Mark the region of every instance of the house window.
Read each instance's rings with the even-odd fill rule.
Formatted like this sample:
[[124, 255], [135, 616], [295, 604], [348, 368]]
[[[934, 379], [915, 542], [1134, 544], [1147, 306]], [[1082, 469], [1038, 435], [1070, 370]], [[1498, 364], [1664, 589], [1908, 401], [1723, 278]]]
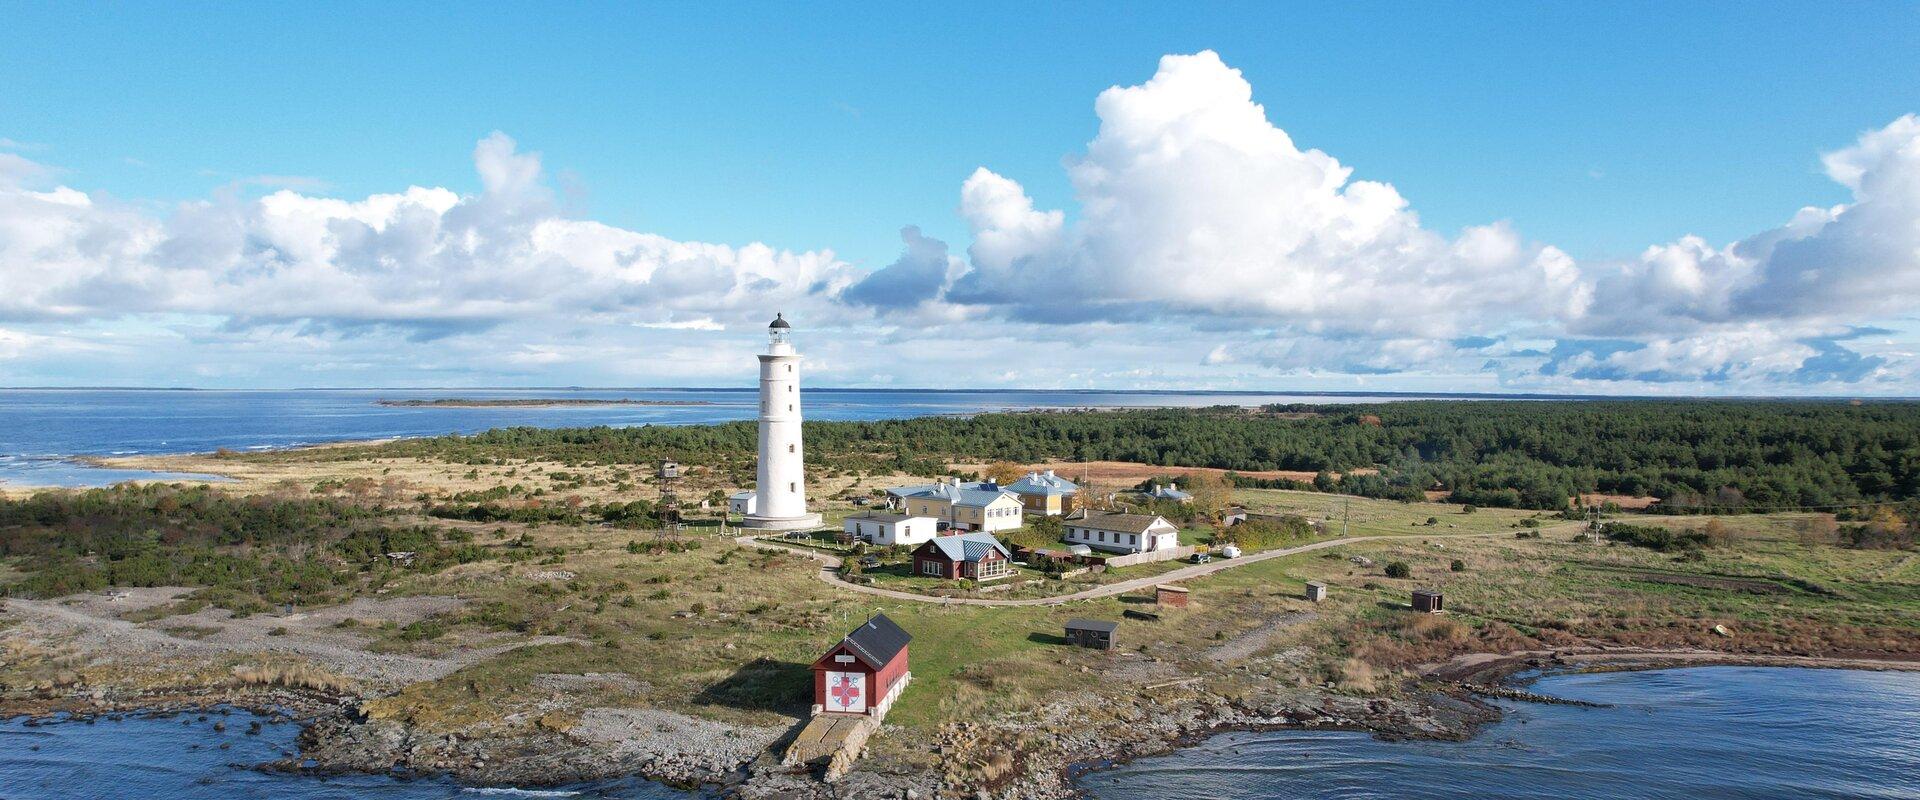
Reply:
[[789, 383], [788, 388], [790, 393], [795, 391], [795, 386]]
[[987, 561], [983, 560], [978, 565], [975, 571], [978, 578], [985, 579], [1005, 576], [1010, 573], [1010, 569], [1006, 561], [1002, 560]]
[[1098, 540], [1099, 541], [1104, 543], [1106, 540], [1105, 531], [1097, 532]]
[[1137, 535], [1129, 534], [1128, 541], [1128, 545], [1138, 545], [1138, 539]]
[[941, 566], [938, 562], [931, 560], [924, 560], [921, 565], [923, 574], [936, 576], [940, 575], [942, 571]]

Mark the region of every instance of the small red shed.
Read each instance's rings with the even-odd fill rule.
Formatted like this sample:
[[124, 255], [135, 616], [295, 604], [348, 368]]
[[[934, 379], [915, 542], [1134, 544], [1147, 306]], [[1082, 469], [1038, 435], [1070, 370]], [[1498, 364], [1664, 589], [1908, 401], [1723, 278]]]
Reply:
[[883, 614], [877, 614], [830, 649], [813, 664], [815, 713], [883, 717], [910, 679], [908, 648], [911, 636]]

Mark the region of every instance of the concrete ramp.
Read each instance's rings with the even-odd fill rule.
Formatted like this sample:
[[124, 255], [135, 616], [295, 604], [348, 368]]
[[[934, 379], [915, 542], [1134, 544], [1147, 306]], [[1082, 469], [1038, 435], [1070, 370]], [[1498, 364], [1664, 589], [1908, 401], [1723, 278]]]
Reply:
[[878, 726], [877, 720], [866, 716], [823, 715], [813, 717], [787, 749], [782, 760], [783, 765], [790, 766], [824, 767], [824, 780], [833, 781], [847, 773], [861, 753], [868, 738]]

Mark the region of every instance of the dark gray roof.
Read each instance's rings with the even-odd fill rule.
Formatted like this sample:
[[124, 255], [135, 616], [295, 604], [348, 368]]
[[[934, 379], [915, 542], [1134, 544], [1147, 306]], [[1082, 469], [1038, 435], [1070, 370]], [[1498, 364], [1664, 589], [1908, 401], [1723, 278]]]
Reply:
[[783, 313], [777, 313], [776, 318], [768, 327], [772, 329], [787, 329], [792, 326], [784, 319]]
[[1076, 618], [1066, 621], [1065, 628], [1069, 630], [1090, 630], [1111, 633], [1117, 630], [1117, 622], [1101, 620], [1089, 620]]
[[876, 668], [886, 666], [911, 640], [911, 636], [883, 614], [877, 614], [848, 635], [843, 642], [862, 655]]
[[930, 542], [948, 558], [956, 561], [977, 562], [989, 552], [997, 550], [1003, 557], [1011, 558], [1011, 553], [991, 533], [977, 532], [936, 537]]

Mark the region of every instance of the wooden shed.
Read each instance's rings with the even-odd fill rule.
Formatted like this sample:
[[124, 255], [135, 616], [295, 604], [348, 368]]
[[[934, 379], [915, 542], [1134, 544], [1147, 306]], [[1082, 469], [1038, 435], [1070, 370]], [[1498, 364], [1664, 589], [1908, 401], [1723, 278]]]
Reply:
[[1072, 644], [1091, 649], [1112, 650], [1116, 646], [1115, 635], [1118, 623], [1113, 621], [1076, 619], [1065, 622], [1065, 637]]
[[1306, 581], [1303, 597], [1311, 602], [1321, 602], [1325, 600], [1327, 596], [1328, 590], [1327, 584], [1317, 581]]
[[815, 713], [862, 715], [882, 718], [910, 679], [908, 653], [911, 636], [883, 614], [878, 614], [850, 633], [813, 663]]
[[1158, 585], [1156, 589], [1156, 605], [1165, 608], [1188, 608], [1189, 596], [1188, 588], [1171, 585]]
[[1417, 589], [1412, 592], [1412, 607], [1416, 612], [1425, 613], [1439, 613], [1444, 611], [1444, 602], [1442, 593], [1438, 590], [1430, 589]]

